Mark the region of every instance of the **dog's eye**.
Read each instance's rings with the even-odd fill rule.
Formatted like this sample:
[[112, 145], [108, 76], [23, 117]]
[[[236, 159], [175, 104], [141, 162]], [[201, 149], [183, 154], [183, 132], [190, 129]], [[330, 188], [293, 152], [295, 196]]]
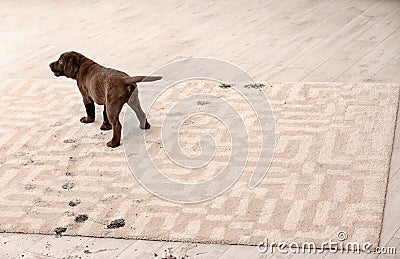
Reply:
[[61, 66], [63, 64], [63, 60], [62, 59], [58, 59], [60, 60], [58, 61]]

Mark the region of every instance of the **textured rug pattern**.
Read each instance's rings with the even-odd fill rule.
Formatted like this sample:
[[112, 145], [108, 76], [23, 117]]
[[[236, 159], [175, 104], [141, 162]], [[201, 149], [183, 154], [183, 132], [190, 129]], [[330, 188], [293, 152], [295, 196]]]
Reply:
[[[349, 241], [378, 243], [381, 225], [400, 87], [387, 84], [279, 83], [266, 84], [262, 91], [269, 98], [276, 120], [276, 150], [270, 169], [260, 185], [250, 191], [247, 185], [254, 163], [250, 162], [239, 180], [229, 190], [213, 200], [197, 204], [186, 205], [171, 203], [152, 195], [139, 184], [129, 170], [122, 147], [111, 149], [104, 145], [111, 137], [111, 132], [100, 132], [101, 106], [97, 110], [96, 123], [85, 125], [78, 122], [85, 112], [75, 82], [58, 80], [9, 80], [0, 84], [1, 97], [0, 144], [0, 231], [53, 234], [56, 227], [66, 227], [66, 235], [100, 236], [162, 240], [210, 242], [240, 244], [256, 244], [266, 238], [270, 241], [285, 242], [323, 242], [336, 238], [337, 231], [346, 231]], [[148, 133], [149, 149], [156, 161], [166, 168], [165, 174], [182, 182], [195, 182], [213, 178], [228, 154], [229, 133], [211, 118], [193, 117], [182, 129], [180, 144], [189, 155], [195, 155], [199, 149], [190, 138], [197, 138], [199, 130], [216, 135], [217, 150], [222, 154], [205, 172], [175, 171], [169, 167], [156, 136], [159, 131], [158, 113], [173, 102], [174, 98], [161, 98], [164, 102], [158, 103], [150, 113], [150, 121], [154, 126]], [[211, 92], [234, 102], [250, 129], [251, 152], [257, 153], [257, 128], [250, 106], [236, 98], [232, 89], [222, 89], [211, 83], [175, 88], [175, 98], [199, 92]], [[118, 218], [125, 219], [125, 226], [109, 230], [106, 225]], [[82, 214], [89, 216], [87, 221], [75, 223], [75, 217]], [[216, 125], [216, 130], [210, 131], [209, 124]], [[70, 201], [75, 201], [77, 206], [70, 206]], [[147, 94], [143, 87], [141, 95]]]

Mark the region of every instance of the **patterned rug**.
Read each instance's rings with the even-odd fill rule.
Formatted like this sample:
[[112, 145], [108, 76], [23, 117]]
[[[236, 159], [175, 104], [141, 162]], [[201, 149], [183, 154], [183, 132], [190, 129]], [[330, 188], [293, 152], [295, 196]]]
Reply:
[[[247, 186], [256, 162], [250, 159], [238, 181], [229, 189], [214, 199], [194, 204], [179, 204], [159, 198], [140, 185], [130, 170], [122, 146], [114, 149], [105, 147], [112, 133], [100, 131], [102, 107], [97, 107], [97, 117], [95, 123], [84, 125], [78, 121], [85, 113], [75, 81], [51, 80], [9, 80], [0, 84], [1, 97], [0, 145], [0, 232], [13, 232], [110, 237], [254, 245], [268, 238], [268, 242], [323, 242], [337, 239], [337, 233], [342, 230], [347, 236], [347, 241], [370, 242], [376, 246], [379, 240], [394, 131], [399, 99], [399, 87], [387, 84], [282, 83], [266, 83], [257, 93], [267, 95], [275, 117], [275, 153], [269, 170], [259, 185], [252, 190]], [[229, 133], [221, 122], [211, 116], [194, 115], [181, 125], [179, 143], [183, 152], [193, 157], [201, 151], [197, 140], [205, 133], [214, 136], [217, 157], [201, 170], [197, 169], [177, 170], [165, 154], [159, 135], [162, 125], [161, 114], [181, 97], [197, 93], [211, 93], [232, 102], [249, 128], [250, 158], [259, 150], [259, 127], [250, 106], [231, 89], [212, 82], [194, 81], [177, 84], [168, 90], [151, 109], [148, 118], [153, 127], [146, 132], [146, 140], [155, 165], [167, 176], [180, 182], [197, 183], [215, 177], [227, 161], [230, 141]], [[146, 87], [139, 86], [141, 96], [146, 95]], [[194, 105], [208, 105], [204, 101]]]

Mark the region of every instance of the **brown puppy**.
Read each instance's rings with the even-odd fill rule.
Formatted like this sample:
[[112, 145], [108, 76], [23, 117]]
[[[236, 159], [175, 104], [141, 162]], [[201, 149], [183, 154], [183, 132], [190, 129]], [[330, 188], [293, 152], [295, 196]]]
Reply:
[[145, 114], [141, 108], [138, 97], [137, 87], [136, 83], [153, 81], [161, 79], [161, 77], [155, 77], [137, 76], [131, 77], [124, 72], [102, 66], [79, 53], [73, 51], [63, 53], [57, 61], [53, 62], [49, 65], [55, 76], [65, 76], [76, 80], [79, 89], [82, 95], [84, 104], [86, 109], [87, 116], [80, 119], [81, 123], [92, 123], [95, 119], [95, 108], [94, 103], [104, 105], [103, 118], [103, 122], [100, 128], [102, 130], [109, 130], [113, 129], [113, 137], [106, 145], [110, 147], [116, 147], [120, 145], [121, 131], [122, 126], [119, 121], [119, 115], [123, 106], [130, 98], [132, 94], [133, 108], [140, 122], [140, 128], [145, 129], [149, 129], [150, 125], [147, 120]]

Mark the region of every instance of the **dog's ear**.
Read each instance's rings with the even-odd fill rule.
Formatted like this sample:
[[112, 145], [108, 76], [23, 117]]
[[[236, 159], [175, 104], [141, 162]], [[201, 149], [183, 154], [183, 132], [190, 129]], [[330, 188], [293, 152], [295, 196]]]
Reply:
[[72, 54], [64, 56], [64, 66], [63, 68], [65, 76], [73, 79], [77, 79], [76, 78], [79, 68], [80, 65], [78, 59], [75, 55]]

